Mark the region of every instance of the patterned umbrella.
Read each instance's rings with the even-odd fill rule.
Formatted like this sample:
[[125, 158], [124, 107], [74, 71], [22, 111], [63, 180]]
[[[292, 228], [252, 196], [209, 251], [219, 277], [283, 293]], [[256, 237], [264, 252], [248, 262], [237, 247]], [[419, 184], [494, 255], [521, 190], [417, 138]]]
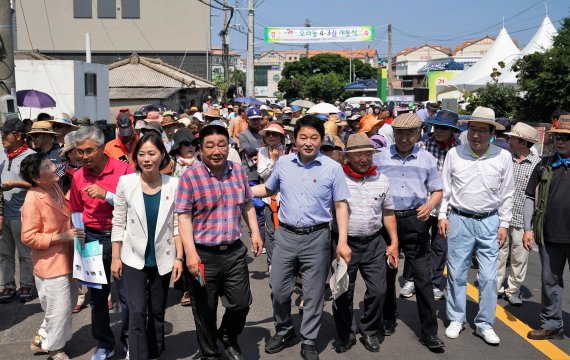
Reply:
[[17, 104], [19, 107], [42, 108], [48, 108], [55, 107], [56, 103], [54, 99], [49, 95], [43, 92], [31, 89], [29, 90], [23, 90], [17, 91], [16, 95], [17, 99]]

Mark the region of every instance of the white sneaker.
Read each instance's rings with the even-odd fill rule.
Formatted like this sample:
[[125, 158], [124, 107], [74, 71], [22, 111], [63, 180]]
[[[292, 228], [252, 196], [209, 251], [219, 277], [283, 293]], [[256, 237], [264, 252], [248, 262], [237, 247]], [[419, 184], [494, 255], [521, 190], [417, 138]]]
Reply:
[[480, 328], [476, 328], [476, 334], [484, 339], [485, 342], [492, 345], [496, 345], [500, 343], [500, 340], [492, 328], [491, 328], [484, 330], [480, 330]]
[[522, 300], [518, 294], [512, 294], [514, 295], [509, 295], [507, 296], [507, 300], [511, 305], [516, 306], [522, 306]]
[[434, 300], [440, 300], [445, 298], [445, 292], [437, 288], [434, 288], [433, 290]]
[[415, 292], [414, 282], [412, 281], [406, 281], [404, 285], [400, 290], [400, 294], [399, 292], [400, 297], [408, 298], [412, 296]]
[[103, 360], [111, 358], [115, 355], [114, 350], [109, 350], [101, 348], [98, 347], [94, 353], [91, 358], [91, 360]]
[[445, 333], [446, 337], [453, 339], [457, 338], [462, 330], [464, 329], [464, 327], [463, 323], [455, 321], [452, 321], [448, 327], [446, 329]]

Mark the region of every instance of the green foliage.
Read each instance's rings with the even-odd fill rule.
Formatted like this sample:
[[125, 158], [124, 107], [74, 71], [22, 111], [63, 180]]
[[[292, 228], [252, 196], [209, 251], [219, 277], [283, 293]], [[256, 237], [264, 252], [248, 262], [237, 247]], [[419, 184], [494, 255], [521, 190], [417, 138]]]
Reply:
[[[278, 88], [285, 98], [289, 101], [299, 98], [309, 98], [313, 100], [321, 99], [329, 102], [333, 102], [340, 99], [345, 96], [344, 87], [349, 83], [349, 73], [350, 59], [334, 54], [320, 54], [310, 58], [302, 58], [296, 62], [287, 62], [282, 72], [282, 80], [278, 83]], [[363, 79], [368, 79], [376, 75], [377, 70], [357, 59], [353, 59], [352, 62], [356, 78]]]
[[510, 86], [493, 82], [489, 82], [485, 87], [478, 89], [476, 93], [466, 93], [464, 95], [469, 104], [466, 109], [468, 114], [470, 114], [474, 111], [476, 107], [481, 106], [492, 108], [495, 112], [496, 117], [505, 117], [514, 118], [521, 99], [517, 96], [517, 90]]
[[551, 114], [558, 108], [570, 110], [570, 18], [566, 17], [563, 21], [558, 35], [554, 37], [553, 47], [544, 53], [536, 53], [525, 56], [514, 64], [513, 70], [519, 71], [518, 82], [523, 92], [523, 100], [519, 110], [519, 118], [531, 121], [550, 122]]

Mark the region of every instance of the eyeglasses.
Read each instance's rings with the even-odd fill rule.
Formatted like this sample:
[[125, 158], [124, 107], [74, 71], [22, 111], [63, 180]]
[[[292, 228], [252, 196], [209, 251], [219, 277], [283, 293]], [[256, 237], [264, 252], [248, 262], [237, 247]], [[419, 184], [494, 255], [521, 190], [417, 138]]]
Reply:
[[273, 136], [277, 137], [282, 134], [279, 134], [281, 133], [267, 131], [265, 135], [267, 137], [275, 137]]
[[477, 129], [473, 128], [469, 128], [468, 131], [468, 133], [472, 135], [476, 134], [480, 136], [486, 135], [486, 134], [490, 133], [490, 130], [488, 129], [483, 128]]
[[570, 135], [562, 134], [555, 134], [554, 137], [555, 140], [558, 141], [566, 142], [570, 140]]
[[76, 149], [77, 155], [80, 156], [90, 156], [102, 146], [99, 146], [95, 148], [85, 149], [86, 150], [80, 149]]

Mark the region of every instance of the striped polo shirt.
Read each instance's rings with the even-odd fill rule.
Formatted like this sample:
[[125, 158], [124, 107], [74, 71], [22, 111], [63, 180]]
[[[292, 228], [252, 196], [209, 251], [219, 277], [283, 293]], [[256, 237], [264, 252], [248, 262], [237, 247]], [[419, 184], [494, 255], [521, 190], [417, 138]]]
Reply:
[[430, 153], [416, 145], [413, 149], [411, 154], [404, 158], [399, 155], [394, 144], [374, 155], [373, 162], [378, 167], [378, 171], [388, 177], [392, 194], [394, 205], [394, 210], [398, 211], [418, 208], [427, 202], [428, 194], [435, 191], [441, 191], [443, 188], [443, 183], [437, 167], [437, 161]]

